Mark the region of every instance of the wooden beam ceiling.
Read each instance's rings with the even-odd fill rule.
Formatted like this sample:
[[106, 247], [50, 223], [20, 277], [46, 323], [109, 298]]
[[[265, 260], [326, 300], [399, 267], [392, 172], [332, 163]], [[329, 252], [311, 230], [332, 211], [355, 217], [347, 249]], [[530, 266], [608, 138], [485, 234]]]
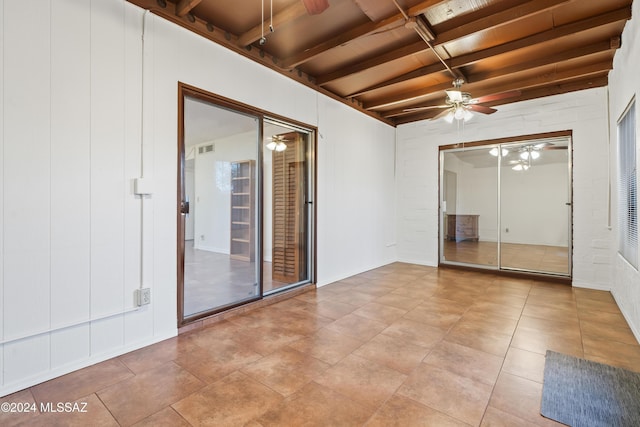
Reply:
[[[380, 5], [375, 15], [368, 16], [353, 0], [333, 0], [330, 7], [320, 14], [309, 16], [302, 0], [280, 0], [272, 21], [255, 20], [256, 14], [240, 10], [232, 0], [127, 0], [194, 32], [320, 92], [390, 124], [396, 124], [431, 116], [433, 111], [417, 113], [404, 111], [408, 106], [444, 97], [444, 90], [452, 87], [448, 70], [464, 77], [475, 98], [489, 91], [521, 90], [522, 96], [503, 102], [511, 102], [601, 84], [612, 64], [613, 52], [620, 47], [620, 37], [625, 21], [631, 18], [631, 0], [600, 0], [596, 3], [571, 0], [485, 0], [480, 4], [458, 3], [455, 9], [445, 0], [405, 0], [406, 10]], [[407, 22], [406, 17], [423, 19], [435, 36], [429, 47], [425, 41], [419, 40]], [[278, 34], [263, 46], [258, 41], [272, 22]], [[514, 23], [528, 30], [514, 38]], [[363, 37], [375, 35], [373, 45], [363, 42]], [[398, 46], [398, 37], [404, 37], [405, 45]], [[340, 49], [352, 43], [353, 49]], [[354, 24], [345, 26], [350, 18]], [[220, 20], [221, 15], [232, 19]]]

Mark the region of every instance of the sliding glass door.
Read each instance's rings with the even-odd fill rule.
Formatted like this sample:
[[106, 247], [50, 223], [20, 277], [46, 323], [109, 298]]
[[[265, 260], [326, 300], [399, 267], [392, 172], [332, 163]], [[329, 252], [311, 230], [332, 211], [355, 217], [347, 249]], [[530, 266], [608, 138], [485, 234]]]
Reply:
[[183, 180], [185, 193], [183, 254], [184, 258], [183, 311], [184, 319], [210, 311], [260, 297], [258, 260], [260, 259], [258, 216], [258, 176], [256, 170], [260, 137], [260, 121], [258, 117], [221, 107], [197, 98], [186, 96], [184, 100], [184, 155], [185, 171]]
[[571, 275], [571, 210], [570, 135], [561, 135], [483, 144], [474, 144], [470, 147], [441, 150], [441, 164], [440, 185], [441, 190], [440, 245], [441, 263], [473, 266], [483, 268], [522, 271], [564, 276]]
[[313, 130], [281, 118], [267, 116], [262, 112], [193, 88], [181, 86], [179, 151], [178, 280], [178, 303], [179, 325], [294, 287], [309, 283], [313, 280], [314, 162], [315, 135]]

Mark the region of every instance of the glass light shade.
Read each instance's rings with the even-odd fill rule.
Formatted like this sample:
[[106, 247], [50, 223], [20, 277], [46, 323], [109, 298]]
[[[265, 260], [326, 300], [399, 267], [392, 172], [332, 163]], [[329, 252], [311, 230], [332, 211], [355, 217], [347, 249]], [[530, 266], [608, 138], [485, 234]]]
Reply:
[[464, 121], [466, 122], [470, 120], [473, 116], [473, 115], [470, 110], [464, 109]]
[[511, 168], [513, 169], [511, 170], [518, 171], [522, 171], [523, 169], [523, 165], [521, 164], [517, 164]]
[[277, 143], [277, 144], [275, 148], [275, 151], [279, 152], [284, 151], [287, 147], [285, 143], [281, 142]]
[[276, 142], [272, 140], [271, 142], [267, 143], [265, 147], [268, 149], [273, 151], [277, 147], [277, 143]]
[[454, 113], [453, 111], [449, 111], [445, 117], [444, 116], [444, 120], [448, 122], [448, 123], [452, 123], [454, 119]]
[[492, 148], [489, 152], [489, 154], [496, 157], [498, 156], [498, 152], [499, 152], [497, 147]]
[[465, 118], [465, 109], [462, 107], [456, 107], [454, 114], [454, 118], [457, 120], [461, 120]]
[[527, 151], [525, 151], [521, 153], [520, 156], [521, 159], [526, 160], [529, 158], [529, 152]]
[[537, 151], [532, 151], [531, 154], [530, 153], [532, 159], [538, 159], [540, 157], [540, 153]]

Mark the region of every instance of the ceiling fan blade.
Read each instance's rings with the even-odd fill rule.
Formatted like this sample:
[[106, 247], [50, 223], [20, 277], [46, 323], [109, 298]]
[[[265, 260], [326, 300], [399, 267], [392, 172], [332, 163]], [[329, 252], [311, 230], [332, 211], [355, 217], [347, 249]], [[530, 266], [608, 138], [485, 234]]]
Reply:
[[432, 109], [448, 108], [451, 106], [449, 105], [439, 105], [435, 106], [427, 106], [419, 107], [407, 108], [402, 111], [406, 112], [410, 112], [421, 111]]
[[474, 104], [490, 102], [496, 101], [509, 98], [517, 97], [521, 95], [521, 91], [517, 90], [511, 90], [513, 91], [508, 91], [484, 96], [472, 99], [470, 103]]
[[329, 3], [328, 0], [302, 0], [303, 3], [309, 15], [315, 15], [321, 13], [329, 7]]
[[479, 113], [486, 114], [491, 114], [496, 112], [497, 110], [493, 108], [485, 106], [475, 104], [471, 104], [466, 106], [469, 110]]

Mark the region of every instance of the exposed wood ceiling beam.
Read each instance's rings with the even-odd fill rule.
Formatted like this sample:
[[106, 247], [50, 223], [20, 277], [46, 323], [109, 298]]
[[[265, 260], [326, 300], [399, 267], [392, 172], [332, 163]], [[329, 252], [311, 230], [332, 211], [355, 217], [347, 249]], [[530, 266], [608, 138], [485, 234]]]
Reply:
[[186, 15], [202, 1], [203, 0], [181, 0], [177, 3], [176, 8], [176, 15], [180, 17], [184, 17]]
[[[379, 21], [369, 22], [359, 26], [310, 48], [304, 50], [304, 51], [283, 60], [282, 66], [285, 68], [291, 68], [306, 62], [327, 51], [353, 40], [373, 32], [405, 21], [403, 14], [397, 13]], [[441, 1], [442, 0], [426, 0], [406, 11], [411, 16], [415, 16], [420, 14]]]
[[631, 8], [628, 6], [593, 17], [570, 23], [520, 39], [468, 54], [459, 56], [450, 60], [450, 66], [455, 68], [471, 64], [480, 60], [537, 44], [550, 41], [562, 37], [567, 36], [597, 27], [621, 21], [630, 19], [631, 15]]
[[[295, 3], [274, 15], [273, 18], [273, 24], [274, 28], [285, 25], [307, 14], [306, 8], [302, 1], [296, 1]], [[272, 21], [265, 21], [257, 25], [248, 31], [238, 37], [238, 46], [245, 47], [258, 40], [259, 40], [262, 35], [263, 28], [268, 28]]]
[[[552, 9], [571, 0], [543, 0], [536, 2], [530, 2], [507, 9], [501, 12], [479, 17], [476, 13], [473, 17], [474, 20], [463, 23], [455, 28], [438, 34], [432, 44], [435, 47], [462, 38], [472, 35], [480, 31], [499, 27], [499, 26], [539, 13]], [[415, 50], [408, 49], [404, 49], [403, 52], [391, 52], [395, 55], [389, 55], [385, 54], [366, 62], [376, 64], [366, 66], [362, 63], [355, 65], [354, 67], [344, 68], [334, 73], [329, 73], [323, 76], [318, 77], [318, 84], [323, 85], [335, 80], [363, 71], [373, 66], [382, 64], [397, 59], [415, 54], [428, 49], [422, 42], [411, 45]]]
[[[512, 66], [494, 70], [484, 73], [476, 73], [470, 76], [465, 80], [469, 83], [477, 81], [481, 81], [507, 75], [529, 69], [566, 61], [584, 56], [605, 52], [619, 47], [619, 37], [575, 49], [573, 49], [530, 61], [519, 63]], [[348, 95], [347, 97], [356, 97], [388, 86], [442, 71], [442, 66], [438, 63], [434, 63], [370, 87], [353, 94]]]
[[[355, 93], [344, 96], [348, 98], [356, 97], [384, 88], [416, 78], [422, 77], [428, 75], [445, 71], [441, 63], [438, 62], [412, 71], [380, 83], [376, 85], [365, 88]], [[467, 77], [464, 81], [468, 81]]]
[[[343, 67], [339, 70], [317, 77], [317, 83], [322, 86], [344, 77], [361, 72], [374, 67], [421, 52], [429, 50], [428, 46], [423, 41], [419, 41], [401, 48], [392, 50], [376, 57], [361, 61], [350, 66]], [[440, 63], [441, 70], [445, 69]]]
[[[524, 38], [468, 54], [455, 57], [447, 61], [452, 68], [459, 68], [481, 60], [505, 53], [537, 44], [550, 41], [557, 38], [566, 36], [595, 27], [623, 20], [628, 20], [631, 16], [631, 7], [624, 7], [614, 11], [602, 14], [595, 17], [586, 19], [568, 24]], [[372, 105], [366, 105], [365, 108], [370, 109], [404, 102], [403, 96], [390, 97]], [[411, 99], [415, 98], [417, 94], [408, 94]]]
[[176, 5], [170, 2], [163, 1], [161, 5], [159, 0], [126, 0], [167, 20], [183, 27], [205, 38], [224, 46], [237, 53], [298, 82], [317, 91], [330, 98], [356, 109], [366, 115], [390, 125], [394, 125], [392, 121], [387, 120], [377, 113], [369, 111], [363, 108], [362, 103], [354, 99], [348, 100], [317, 85], [313, 77], [299, 70], [293, 72], [285, 70], [278, 66], [279, 58], [271, 55], [260, 49], [249, 46], [245, 48], [238, 46], [236, 36], [223, 29], [214, 26], [196, 16], [192, 20], [185, 17], [177, 17], [176, 12]]
[[469, 36], [478, 32], [499, 27], [530, 16], [551, 10], [559, 6], [573, 0], [539, 0], [537, 1], [530, 1], [524, 4], [513, 7], [497, 13], [493, 13], [458, 26], [448, 31], [445, 31], [437, 35], [434, 43], [441, 44]]
[[472, 75], [468, 81], [470, 83], [477, 81], [483, 81], [535, 68], [568, 61], [578, 58], [597, 54], [607, 52], [612, 49], [617, 49], [614, 44], [611, 39], [574, 49], [547, 56], [542, 58], [536, 59], [500, 69], [486, 72], [476, 73]]
[[357, 38], [393, 25], [403, 21], [404, 19], [401, 14], [397, 14], [385, 19], [377, 22], [369, 22], [351, 29], [348, 31], [325, 41], [302, 52], [284, 59], [282, 65], [283, 68], [292, 68], [310, 60], [319, 55], [325, 52]]
[[[608, 59], [594, 64], [577, 66], [567, 70], [541, 73], [540, 75], [510, 83], [508, 88], [503, 86], [486, 89], [480, 93], [473, 93], [473, 97], [478, 97], [506, 91], [515, 88], [525, 88], [544, 85], [558, 81], [568, 80], [596, 74], [608, 72], [612, 67], [612, 60]], [[378, 101], [365, 104], [365, 108], [372, 110], [381, 109], [395, 105], [417, 100], [423, 97], [431, 95], [435, 92], [441, 91], [442, 84], [403, 93], [401, 96], [395, 96], [388, 99]], [[447, 84], [446, 89], [450, 88], [451, 84]], [[390, 112], [382, 113], [385, 117]], [[397, 111], [395, 111], [392, 114], [396, 115]]]

